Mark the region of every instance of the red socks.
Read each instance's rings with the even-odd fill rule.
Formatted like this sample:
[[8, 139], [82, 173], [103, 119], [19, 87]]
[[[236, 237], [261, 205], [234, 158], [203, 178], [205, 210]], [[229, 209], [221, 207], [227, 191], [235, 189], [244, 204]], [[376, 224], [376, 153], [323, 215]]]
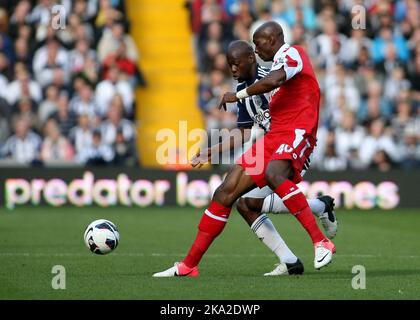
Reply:
[[[192, 268], [198, 265], [202, 257], [208, 249], [214, 240], [223, 230], [227, 222], [231, 211], [231, 207], [225, 207], [218, 203], [212, 201], [202, 217], [198, 227], [198, 232], [195, 240], [186, 257], [183, 262], [187, 267]], [[319, 228], [305, 197], [297, 186], [289, 180], [285, 180], [275, 191], [283, 201], [285, 205], [289, 210], [299, 221], [306, 230], [314, 243], [324, 240], [325, 237]]]
[[288, 209], [298, 220], [301, 224], [306, 230], [311, 238], [314, 244], [325, 239], [325, 237], [319, 228], [314, 217], [305, 197], [298, 187], [290, 180], [285, 180], [274, 192], [282, 199], [284, 204]]
[[186, 257], [183, 261], [186, 266], [190, 268], [197, 266], [201, 259], [204, 254], [210, 246], [214, 239], [221, 233], [225, 226], [228, 220], [231, 211], [231, 207], [225, 207], [213, 201], [210, 204], [210, 205], [203, 215], [198, 227], [199, 231], [198, 232], [195, 240]]

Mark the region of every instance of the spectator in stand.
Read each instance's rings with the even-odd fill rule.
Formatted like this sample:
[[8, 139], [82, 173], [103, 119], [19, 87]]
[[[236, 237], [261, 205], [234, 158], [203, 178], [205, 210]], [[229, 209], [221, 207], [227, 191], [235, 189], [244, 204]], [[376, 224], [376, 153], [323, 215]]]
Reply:
[[42, 26], [43, 25], [47, 25], [50, 23], [51, 15], [52, 10], [51, 9], [54, 1], [52, 0], [38, 0], [38, 4], [33, 8], [31, 13], [30, 16], [30, 21], [34, 23]]
[[383, 89], [381, 83], [378, 81], [372, 81], [367, 84], [367, 95], [368, 93], [367, 99], [362, 101], [360, 107], [358, 111], [358, 117], [360, 121], [364, 122], [368, 122], [376, 118], [381, 117], [388, 119], [392, 112], [392, 106], [389, 100], [385, 99], [382, 93]]
[[[307, 31], [313, 31], [316, 27], [316, 16], [314, 11], [312, 7], [305, 5], [303, 1], [299, 0], [291, 0], [292, 4], [288, 8], [288, 10], [284, 13], [284, 17], [289, 26], [293, 27], [297, 24], [302, 24]], [[276, 0], [272, 3], [277, 3], [280, 1]]]
[[92, 132], [93, 132], [89, 116], [85, 114], [81, 114], [78, 118], [78, 126], [72, 128], [69, 134], [70, 140], [75, 150], [76, 158], [80, 157], [84, 150], [90, 148], [92, 143]]
[[337, 154], [335, 140], [335, 135], [333, 131], [329, 131], [327, 136], [326, 143], [325, 153], [322, 160], [322, 169], [326, 171], [341, 171], [347, 169], [347, 162], [345, 157]]
[[39, 154], [41, 143], [41, 139], [37, 134], [30, 130], [30, 128], [28, 120], [24, 118], [20, 119], [17, 119], [14, 124], [14, 135], [7, 139], [1, 151], [2, 157], [20, 164], [25, 164], [29, 165], [39, 162]]
[[268, 7], [265, 7], [261, 9], [260, 14], [257, 20], [253, 23], [249, 29], [248, 40], [251, 39], [256, 29], [264, 23], [273, 20], [275, 21], [282, 26], [285, 42], [289, 43], [293, 42], [293, 36], [289, 25], [285, 19], [283, 19], [281, 14], [273, 15], [272, 14]]
[[401, 164], [403, 168], [410, 169], [414, 169], [420, 167], [420, 136], [419, 127], [415, 123], [411, 123], [411, 124], [405, 127], [404, 134], [399, 147], [399, 151], [401, 154], [402, 159]]
[[370, 168], [374, 169], [378, 169], [379, 171], [386, 172], [390, 170], [394, 165], [394, 164], [390, 157], [384, 150], [380, 149], [375, 152], [372, 160]]
[[338, 32], [336, 22], [331, 18], [326, 18], [322, 23], [322, 33], [313, 39], [311, 45], [312, 57], [316, 57], [315, 64], [323, 68], [327, 67], [326, 66], [326, 62], [331, 55], [334, 54], [334, 42], [338, 42], [340, 50], [338, 54], [338, 61], [345, 61], [345, 51], [341, 48], [346, 48], [347, 37], [344, 35]]
[[4, 53], [0, 52], [0, 96], [4, 98], [7, 97], [7, 88], [9, 85], [9, 80], [11, 71], [10, 70], [10, 62]]
[[210, 41], [206, 43], [205, 51], [202, 54], [199, 67], [200, 72], [207, 74], [211, 72], [215, 60], [218, 55], [223, 54], [222, 51], [220, 44], [216, 41]]
[[38, 108], [38, 117], [40, 125], [43, 126], [47, 120], [52, 114], [56, 112], [58, 108], [58, 104], [59, 90], [55, 85], [51, 85], [47, 87], [45, 96], [45, 100], [42, 101]]
[[380, 29], [378, 36], [375, 37], [372, 44], [372, 56], [374, 63], [378, 64], [384, 61], [387, 56], [387, 51], [392, 50], [395, 54], [395, 58], [400, 60], [404, 62], [407, 62], [409, 58], [409, 52], [406, 40], [402, 37], [393, 34], [393, 30], [389, 27], [384, 27]]
[[[3, 143], [3, 141], [6, 141], [10, 134], [9, 122], [5, 113], [5, 111], [0, 108], [0, 150], [1, 150]], [[1, 158], [1, 153], [0, 155], [0, 160]]]
[[87, 82], [83, 81], [80, 87], [78, 88], [69, 105], [70, 111], [78, 116], [82, 114], [87, 114], [93, 121], [96, 116], [96, 112], [97, 108], [96, 106], [94, 94], [92, 86]]
[[[417, 54], [415, 57], [412, 69], [410, 72], [409, 77], [409, 79], [412, 89], [419, 94], [420, 92], [420, 54]], [[420, 97], [418, 100], [420, 101]]]
[[26, 97], [23, 97], [13, 106], [12, 111], [12, 123], [13, 123], [18, 119], [22, 119], [22, 118], [26, 119], [29, 124], [30, 129], [33, 130], [37, 130], [41, 127], [40, 126], [39, 120], [35, 111], [36, 109], [34, 102], [30, 99]]
[[120, 46], [115, 52], [111, 52], [104, 60], [103, 65], [103, 76], [105, 79], [109, 78], [108, 71], [110, 67], [117, 67], [121, 74], [122, 78], [128, 81], [134, 89], [144, 79], [140, 79], [136, 61], [131, 59], [128, 55], [126, 43], [122, 42]]
[[58, 99], [57, 106], [58, 108], [56, 112], [52, 114], [50, 118], [54, 119], [57, 123], [59, 127], [62, 134], [67, 137], [71, 129], [76, 125], [76, 121], [77, 117], [75, 113], [69, 110], [69, 102], [67, 94], [61, 93]]
[[401, 67], [396, 67], [392, 69], [390, 77], [386, 77], [384, 85], [384, 95], [387, 100], [394, 106], [399, 92], [404, 89], [410, 89], [410, 84], [409, 80], [405, 78], [405, 70]]
[[[363, 140], [359, 148], [359, 153], [362, 160], [366, 165], [371, 165], [374, 163], [388, 162], [385, 160], [389, 159], [394, 162], [398, 162], [401, 160], [398, 151], [397, 147], [388, 131], [387, 133], [384, 121], [380, 119], [376, 119], [371, 122], [370, 127], [369, 133]], [[378, 154], [379, 151], [383, 151], [385, 155]], [[376, 155], [378, 158], [374, 159]]]
[[123, 118], [123, 110], [118, 102], [114, 102], [110, 107], [108, 111], [107, 118], [101, 125], [100, 129], [102, 134], [102, 141], [108, 145], [112, 145], [115, 143], [118, 131], [122, 132], [125, 141], [133, 141], [135, 137], [135, 132], [132, 123], [128, 120]]
[[31, 79], [29, 74], [25, 66], [21, 63], [17, 63], [15, 66], [16, 79], [9, 85], [5, 94], [7, 100], [10, 105], [14, 105], [21, 97], [26, 97], [38, 103], [42, 100], [42, 91], [40, 85], [35, 81]]
[[36, 78], [43, 88], [53, 83], [62, 86], [66, 84], [69, 80], [69, 55], [66, 49], [61, 46], [58, 40], [54, 38], [48, 41], [46, 45], [37, 50], [34, 57], [33, 67]]
[[28, 70], [32, 70], [32, 56], [30, 50], [29, 45], [26, 39], [22, 37], [16, 40], [14, 44], [14, 52], [15, 50], [14, 62], [20, 62], [25, 65], [26, 69]]
[[335, 67], [335, 73], [327, 74], [325, 78], [325, 105], [327, 113], [331, 119], [338, 118], [338, 123], [341, 116], [341, 109], [338, 115], [336, 106], [340, 103], [345, 106], [345, 108], [353, 112], [357, 112], [360, 107], [360, 97], [354, 82], [354, 79], [348, 75], [343, 65], [337, 64]]
[[348, 159], [350, 158], [350, 153], [358, 149], [358, 148], [364, 139], [365, 133], [363, 127], [357, 124], [356, 119], [354, 113], [350, 111], [346, 111], [343, 115], [341, 125], [336, 127], [335, 132], [335, 139], [336, 153], [341, 157]]
[[405, 134], [405, 129], [411, 125], [411, 126], [415, 127], [415, 121], [412, 115], [412, 107], [409, 100], [402, 100], [398, 102], [396, 109], [397, 113], [391, 120], [391, 127], [393, 130], [394, 135], [397, 141], [403, 141]]
[[10, 23], [9, 31], [12, 38], [15, 39], [19, 38], [18, 36], [20, 27], [32, 23], [30, 15], [31, 9], [31, 4], [29, 0], [19, 0], [11, 16]]
[[1, 51], [6, 55], [9, 60], [12, 60], [14, 55], [13, 44], [12, 40], [8, 34], [7, 31], [8, 24], [7, 21], [7, 12], [3, 9], [0, 8], [0, 51]]
[[108, 73], [108, 78], [103, 80], [97, 85], [96, 89], [95, 96], [97, 107], [97, 114], [103, 117], [107, 114], [110, 103], [115, 94], [119, 93], [122, 97], [124, 104], [124, 111], [127, 116], [131, 115], [133, 112], [134, 94], [131, 86], [128, 81], [121, 79], [121, 75], [119, 69], [114, 65], [109, 68]]
[[73, 161], [74, 155], [74, 151], [72, 146], [68, 140], [61, 134], [56, 122], [52, 119], [47, 121], [44, 130], [45, 134], [45, 138], [41, 146], [40, 159], [44, 164], [60, 164], [69, 163]]
[[130, 35], [126, 34], [124, 28], [124, 24], [120, 22], [114, 22], [110, 30], [106, 29], [98, 45], [98, 57], [100, 62], [103, 63], [108, 56], [113, 53], [117, 53], [118, 50], [123, 43], [126, 48], [126, 57], [133, 61], [138, 61], [139, 57], [138, 51], [133, 39]]
[[82, 38], [82, 39], [77, 40], [75, 47], [69, 54], [69, 69], [72, 74], [77, 74], [83, 71], [86, 66], [87, 60], [91, 60], [95, 61], [97, 59], [95, 50], [91, 49], [89, 43], [87, 39]]
[[78, 162], [90, 166], [95, 166], [110, 165], [114, 159], [115, 154], [111, 147], [107, 144], [102, 141], [101, 132], [97, 130], [95, 130], [92, 135], [92, 144], [88, 147], [83, 150], [78, 156]]
[[117, 130], [115, 142], [112, 147], [115, 153], [114, 164], [120, 166], [135, 166], [138, 162], [137, 158], [137, 154], [135, 144], [133, 139], [126, 139], [123, 131], [121, 127]]
[[349, 66], [354, 65], [358, 59], [362, 55], [360, 64], [367, 63], [369, 55], [369, 51], [372, 45], [372, 41], [366, 36], [366, 31], [363, 29], [351, 29], [351, 36], [346, 42], [344, 50], [344, 55], [346, 63]]
[[107, 27], [108, 27], [114, 23], [112, 22], [122, 19], [123, 15], [122, 12], [112, 6], [112, 4], [110, 0], [100, 0], [99, 3], [99, 7], [94, 23], [96, 30], [97, 35], [101, 35]]

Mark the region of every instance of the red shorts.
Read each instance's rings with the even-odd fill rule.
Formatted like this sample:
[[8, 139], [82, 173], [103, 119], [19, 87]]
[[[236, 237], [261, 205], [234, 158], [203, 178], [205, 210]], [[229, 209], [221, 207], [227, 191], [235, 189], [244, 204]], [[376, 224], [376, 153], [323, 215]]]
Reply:
[[273, 160], [290, 160], [294, 171], [293, 182], [298, 183], [302, 180], [302, 176], [309, 166], [309, 158], [315, 146], [316, 142], [315, 134], [302, 129], [276, 131], [271, 131], [254, 143], [252, 147], [248, 150], [238, 159], [237, 164], [242, 166], [260, 188], [266, 186], [265, 173], [269, 162]]

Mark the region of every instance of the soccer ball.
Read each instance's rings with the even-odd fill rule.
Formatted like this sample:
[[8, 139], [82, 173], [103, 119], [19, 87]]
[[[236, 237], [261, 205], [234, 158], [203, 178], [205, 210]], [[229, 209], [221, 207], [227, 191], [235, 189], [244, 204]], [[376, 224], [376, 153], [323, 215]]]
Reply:
[[118, 246], [119, 240], [119, 233], [117, 228], [115, 224], [110, 221], [104, 219], [100, 219], [94, 221], [88, 225], [84, 233], [84, 241], [86, 245], [93, 253], [102, 255], [107, 254], [114, 250]]

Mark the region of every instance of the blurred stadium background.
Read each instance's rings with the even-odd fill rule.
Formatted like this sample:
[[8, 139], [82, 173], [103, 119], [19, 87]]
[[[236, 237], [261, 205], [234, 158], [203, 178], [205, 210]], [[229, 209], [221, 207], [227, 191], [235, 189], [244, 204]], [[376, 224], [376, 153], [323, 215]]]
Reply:
[[[338, 208], [352, 209], [337, 213], [343, 224], [337, 240], [346, 255], [328, 280], [330, 290], [311, 292], [309, 282], [306, 297], [360, 298], [351, 291], [340, 297], [340, 279], [350, 275], [351, 264], [357, 255], [349, 245], [365, 246], [365, 236], [373, 230], [372, 243], [364, 252], [367, 265], [376, 270], [376, 294], [366, 294], [363, 298], [405, 298], [391, 293], [399, 286], [410, 288], [408, 298], [418, 298], [418, 292], [411, 288], [420, 259], [415, 243], [419, 220], [418, 182], [420, 175], [420, 3], [414, 0], [137, 0], [0, 0], [0, 227], [6, 238], [0, 241], [0, 256], [5, 263], [0, 275], [0, 297], [38, 297], [55, 297], [43, 289], [42, 281], [29, 288], [23, 282], [38, 275], [30, 273], [23, 277], [8, 278], [8, 273], [24, 269], [25, 260], [33, 253], [34, 273], [44, 269], [48, 263], [64, 257], [82, 274], [85, 268], [95, 268], [108, 274], [123, 260], [123, 272], [131, 273], [130, 264], [136, 259], [143, 271], [140, 275], [149, 291], [136, 297], [159, 298], [165, 285], [154, 288], [148, 276], [186, 249], [202, 211], [185, 207], [205, 207], [228, 166], [214, 165], [203, 170], [192, 170], [185, 164], [188, 149], [195, 141], [173, 144], [178, 163], [168, 166], [157, 164], [156, 153], [161, 143], [155, 136], [164, 127], [183, 134], [179, 121], [187, 121], [188, 130], [235, 128], [237, 107], [230, 105], [227, 113], [217, 109], [220, 93], [236, 89], [224, 54], [229, 42], [235, 39], [250, 40], [254, 30], [265, 21], [274, 20], [282, 24], [287, 42], [303, 46], [310, 54], [323, 92], [317, 146], [306, 181], [300, 185], [311, 198], [326, 192], [336, 197]], [[122, 230], [121, 255], [110, 255], [108, 263], [98, 267], [94, 256], [73, 246], [75, 241], [79, 244], [83, 227], [91, 220], [109, 216]], [[259, 254], [263, 249], [237, 217], [232, 217], [232, 228], [225, 237], [233, 244], [227, 247], [215, 246], [213, 261], [219, 251], [228, 256], [244, 243], [251, 249], [238, 251], [240, 265], [248, 264], [247, 253]], [[251, 297], [239, 293], [239, 287], [253, 284], [235, 279], [238, 291], [228, 289], [224, 295], [216, 287], [206, 295], [188, 286], [190, 293], [169, 291], [168, 298], [251, 298], [300, 297], [296, 295], [275, 295], [277, 288], [265, 281]], [[289, 218], [281, 217], [282, 224], [293, 245], [302, 246], [293, 234]], [[56, 246], [49, 246], [50, 237], [36, 238], [31, 232], [33, 226], [56, 239]], [[151, 246], [132, 256], [137, 238]], [[398, 262], [381, 259], [403, 247]], [[171, 245], [154, 239], [154, 230], [165, 233]], [[181, 207], [172, 215], [157, 207], [165, 205]], [[89, 293], [82, 290], [64, 297], [90, 298]], [[61, 239], [60, 218], [68, 228], [66, 240]], [[88, 211], [73, 210], [71, 206], [92, 206]], [[293, 280], [285, 280], [289, 291], [297, 287]], [[270, 285], [273, 295], [264, 292], [264, 284]], [[144, 213], [142, 222], [136, 219], [139, 209]], [[301, 255], [310, 261], [312, 252], [306, 251]], [[103, 298], [99, 287], [93, 296]], [[364, 216], [366, 209], [374, 209], [369, 217]], [[128, 288], [120, 297], [131, 297]], [[126, 277], [127, 289], [134, 278]], [[255, 267], [261, 274], [263, 266], [256, 263]], [[176, 232], [164, 226], [177, 225]], [[144, 256], [154, 257], [144, 265]], [[20, 235], [17, 244], [9, 239]], [[398, 225], [403, 234], [392, 231]], [[399, 240], [411, 245], [396, 245]], [[109, 284], [119, 283], [116, 276]], [[362, 28], [352, 28], [354, 21]], [[6, 212], [16, 208], [16, 215]], [[240, 269], [242, 276], [250, 270]], [[319, 276], [319, 284], [326, 280]]]
[[[301, 45], [307, 49], [317, 72], [323, 95], [318, 148], [311, 168], [325, 171], [370, 170], [388, 171], [394, 168], [414, 169], [419, 167], [420, 40], [419, 5], [415, 0], [339, 1], [315, 0], [289, 0], [269, 1], [259, 0], [157, 1], [139, 0], [12, 1], [2, 0], [1, 4], [0, 97], [0, 140], [2, 165], [95, 165], [156, 167], [157, 130], [169, 127], [177, 131], [179, 121], [188, 120], [188, 128], [234, 128], [237, 110], [233, 104], [228, 112], [217, 111], [217, 103], [222, 91], [235, 89], [225, 57], [226, 46], [234, 39], [250, 40], [253, 30], [264, 21], [274, 20], [283, 25], [287, 42]], [[359, 3], [366, 9], [365, 25], [361, 24], [359, 29], [352, 28], [352, 22], [361, 21]], [[54, 16], [53, 7], [59, 3], [64, 9]], [[54, 28], [54, 20], [65, 23]], [[185, 158], [185, 150], [179, 150], [180, 156]]]

